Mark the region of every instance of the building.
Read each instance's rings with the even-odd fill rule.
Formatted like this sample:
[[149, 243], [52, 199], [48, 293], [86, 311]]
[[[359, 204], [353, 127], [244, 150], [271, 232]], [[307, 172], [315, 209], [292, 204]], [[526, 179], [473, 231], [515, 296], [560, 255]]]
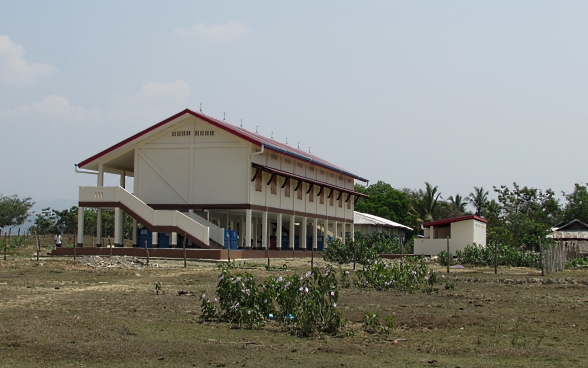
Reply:
[[[238, 248], [321, 249], [320, 239], [328, 232], [345, 239], [344, 232], [354, 232], [353, 217], [354, 204], [359, 198], [367, 196], [354, 190], [355, 181], [368, 182], [362, 178], [311, 154], [274, 140], [194, 111], [187, 109], [152, 126], [77, 164], [77, 172], [97, 174], [97, 186], [79, 187], [79, 208], [89, 207], [98, 208], [96, 237], [100, 247], [102, 210], [115, 211], [115, 246], [123, 245], [122, 228], [123, 212], [133, 217], [135, 230], [138, 224], [149, 230], [152, 245], [156, 247], [161, 240], [160, 233], [168, 233], [171, 248], [177, 246], [184, 234], [197, 248], [219, 248], [228, 243], [226, 230], [234, 231], [228, 236]], [[105, 173], [120, 175], [120, 186], [114, 187], [103, 186]], [[145, 246], [146, 239], [138, 242], [137, 231], [133, 231], [133, 245]], [[83, 239], [83, 216], [79, 216], [78, 239]], [[126, 188], [126, 177], [133, 177], [133, 188]]]
[[406, 226], [387, 219], [373, 215], [354, 211], [354, 230], [364, 235], [369, 235], [375, 233], [384, 233], [393, 236], [397, 236], [404, 239], [406, 231], [412, 231], [412, 228]]
[[553, 239], [561, 244], [565, 246], [569, 257], [575, 258], [583, 255], [588, 254], [588, 225], [576, 219], [568, 223], [562, 224], [552, 229], [552, 232], [546, 237]]
[[447, 239], [449, 239], [450, 253], [454, 254], [458, 250], [464, 250], [465, 247], [474, 243], [485, 246], [486, 244], [486, 228], [487, 220], [475, 215], [470, 215], [461, 217], [423, 223], [424, 233], [424, 238], [415, 238], [414, 243], [414, 254], [435, 255], [447, 250]]

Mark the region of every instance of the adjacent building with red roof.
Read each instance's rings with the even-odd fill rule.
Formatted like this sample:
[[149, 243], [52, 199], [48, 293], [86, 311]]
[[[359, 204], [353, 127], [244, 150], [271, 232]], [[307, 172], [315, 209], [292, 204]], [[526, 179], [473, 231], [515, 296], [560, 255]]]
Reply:
[[422, 224], [424, 231], [424, 238], [415, 238], [414, 243], [414, 254], [435, 255], [447, 250], [447, 242], [449, 239], [450, 253], [455, 254], [455, 250], [462, 250], [468, 245], [475, 243], [479, 245], [486, 245], [486, 228], [487, 220], [481, 217], [474, 215], [469, 215], [460, 217], [424, 223]]

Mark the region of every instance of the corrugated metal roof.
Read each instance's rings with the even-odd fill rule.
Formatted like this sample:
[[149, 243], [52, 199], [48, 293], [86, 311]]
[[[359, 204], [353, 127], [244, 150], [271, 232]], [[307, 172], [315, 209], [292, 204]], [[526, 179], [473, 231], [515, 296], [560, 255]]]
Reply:
[[474, 215], [469, 215], [465, 216], [454, 218], [435, 221], [431, 222], [423, 223], [422, 225], [423, 227], [438, 226], [446, 225], [455, 222], [463, 221], [472, 219], [486, 223], [488, 222], [487, 220], [481, 217]]
[[359, 225], [379, 225], [397, 228], [403, 228], [408, 230], [412, 230], [412, 228], [395, 222], [390, 220], [373, 215], [354, 211], [354, 224]]
[[287, 155], [299, 160], [318, 165], [361, 181], [367, 182], [368, 180], [357, 175], [351, 173], [342, 168], [311, 154], [277, 141], [249, 131], [241, 127], [235, 126], [226, 122], [189, 109], [186, 109], [181, 112], [150, 127], [118, 143], [95, 155], [79, 163], [78, 167], [82, 168], [86, 165], [99, 158], [130, 143], [134, 143], [139, 138], [148, 133], [169, 123], [185, 114], [190, 114], [211, 124], [248, 141], [258, 146], [263, 146], [270, 150]]

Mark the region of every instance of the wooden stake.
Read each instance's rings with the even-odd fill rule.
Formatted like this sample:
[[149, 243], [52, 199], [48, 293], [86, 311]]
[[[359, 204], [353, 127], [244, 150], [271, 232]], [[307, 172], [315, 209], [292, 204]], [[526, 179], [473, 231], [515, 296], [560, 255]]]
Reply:
[[447, 273], [450, 273], [450, 265], [451, 261], [449, 245], [449, 237], [446, 238], [447, 244]]
[[147, 266], [149, 263], [149, 254], [147, 240], [145, 240], [146, 258], [147, 257], [146, 262]]
[[539, 266], [541, 269], [541, 275], [544, 276], [543, 258], [543, 253], [541, 243], [541, 238], [539, 237], [538, 236], [539, 253], [540, 257], [539, 262]]
[[10, 227], [8, 234], [8, 241], [6, 239], [6, 234], [5, 234], [4, 251], [4, 255], [3, 259], [6, 260], [7, 260], [7, 243], [9, 240], [10, 242], [11, 233], [11, 229]]
[[74, 237], [74, 260], [76, 260], [76, 256], [77, 244], [77, 240], [76, 238], [77, 234], [75, 234]]
[[186, 253], [187, 233], [186, 232], [184, 236], [183, 247], [183, 252], [184, 264], [184, 268], [188, 267], [187, 266]]
[[230, 241], [230, 235], [227, 231], [227, 243], [228, 257], [228, 261], [230, 264], [230, 250], [231, 246]]
[[495, 241], [494, 250], [494, 274], [497, 274], [497, 254], [498, 250], [497, 241]]
[[36, 231], [35, 232], [35, 236], [37, 247], [37, 255], [36, 259], [38, 263], [39, 260], [40, 246], [40, 240], [38, 235]]

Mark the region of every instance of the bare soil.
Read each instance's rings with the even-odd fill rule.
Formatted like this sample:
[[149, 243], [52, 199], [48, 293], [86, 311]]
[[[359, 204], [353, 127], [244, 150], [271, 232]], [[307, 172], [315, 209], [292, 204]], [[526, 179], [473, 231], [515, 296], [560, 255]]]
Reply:
[[[214, 262], [189, 262], [187, 268], [183, 268], [183, 261], [151, 260], [149, 265], [118, 260], [83, 260], [45, 258], [36, 263], [30, 250], [0, 262], [0, 366], [21, 367], [115, 366], [168, 367], [267, 367], [294, 366], [323, 367], [409, 366], [422, 367], [463, 367], [530, 366], [553, 367], [588, 366], [586, 351], [588, 320], [588, 270], [572, 270], [541, 277], [537, 270], [521, 268], [501, 268], [496, 276], [491, 269], [469, 268], [454, 270], [447, 276], [454, 288], [430, 294], [397, 292], [381, 292], [353, 287], [341, 290], [339, 304], [348, 325], [338, 336], [297, 338], [270, 321], [262, 330], [238, 330], [227, 324], [200, 323], [199, 295], [203, 292], [214, 293], [219, 272]], [[244, 262], [235, 272], [250, 272], [261, 280], [271, 275], [301, 274], [309, 270], [310, 260], [276, 260], [272, 266], [287, 266], [286, 270], [266, 271], [264, 260]], [[363, 314], [369, 311], [384, 316], [394, 316], [396, 328], [388, 335], [366, 333], [362, 326]], [[162, 294], [156, 295], [154, 282], [162, 282]]]

